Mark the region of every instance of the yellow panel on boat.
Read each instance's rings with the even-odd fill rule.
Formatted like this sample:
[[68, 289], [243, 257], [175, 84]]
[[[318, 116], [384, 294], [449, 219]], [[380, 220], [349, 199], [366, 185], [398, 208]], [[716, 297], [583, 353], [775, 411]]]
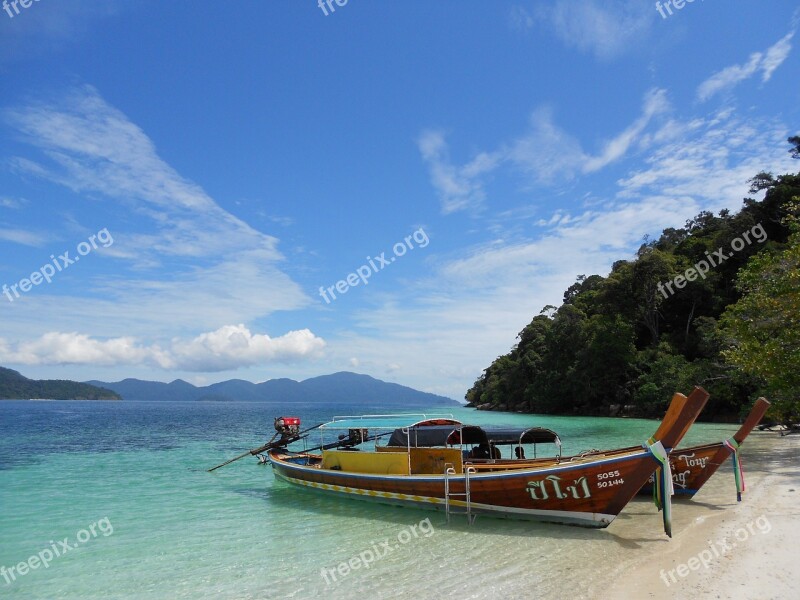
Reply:
[[438, 474], [440, 475], [444, 473], [446, 464], [452, 464], [456, 473], [463, 473], [461, 449], [456, 448], [411, 448], [411, 474]]
[[340, 470], [344, 472], [408, 475], [409, 471], [408, 455], [404, 453], [386, 452], [371, 452], [331, 450], [323, 452], [322, 468]]

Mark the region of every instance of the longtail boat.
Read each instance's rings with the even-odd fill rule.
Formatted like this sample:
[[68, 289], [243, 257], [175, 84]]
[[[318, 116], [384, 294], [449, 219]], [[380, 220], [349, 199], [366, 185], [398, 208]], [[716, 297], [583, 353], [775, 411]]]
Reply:
[[[292, 484], [336, 495], [394, 504], [464, 513], [470, 521], [479, 514], [527, 519], [600, 528], [607, 527], [658, 469], [662, 486], [667, 490], [671, 481], [668, 453], [681, 439], [700, 413], [708, 398], [708, 393], [697, 387], [689, 397], [677, 393], [653, 437], [641, 445], [601, 452], [593, 451], [575, 456], [525, 459], [479, 458], [468, 454], [466, 448], [478, 433], [454, 419], [426, 418], [408, 418], [407, 422], [390, 426], [371, 417], [339, 418], [316, 427], [322, 430], [341, 430], [349, 432], [332, 444], [320, 445], [321, 453], [289, 451], [282, 442], [298, 439], [299, 423], [293, 423], [290, 435], [264, 447], [276, 477]], [[394, 436], [388, 445], [364, 451], [355, 446], [385, 435]], [[665, 532], [671, 537], [670, 493], [663, 506]], [[429, 445], [423, 439], [437, 436], [446, 442], [442, 447]], [[368, 431], [388, 430], [370, 439]]]
[[[669, 454], [674, 493], [679, 497], [692, 498], [725, 461], [731, 455], [738, 501], [741, 501], [745, 485], [739, 449], [741, 445], [750, 433], [760, 422], [770, 405], [764, 397], [757, 400], [744, 422], [732, 437], [722, 442], [676, 449], [672, 450]], [[642, 493], [653, 493], [653, 477], [642, 489]]]

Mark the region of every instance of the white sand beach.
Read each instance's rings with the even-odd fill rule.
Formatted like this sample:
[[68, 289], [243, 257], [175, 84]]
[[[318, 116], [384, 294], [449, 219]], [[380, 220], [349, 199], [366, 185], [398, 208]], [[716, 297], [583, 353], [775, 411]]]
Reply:
[[643, 598], [658, 600], [750, 599], [755, 600], [796, 598], [800, 593], [798, 589], [800, 532], [800, 436], [779, 437], [775, 434], [756, 432], [748, 439], [743, 451], [746, 490], [741, 503], [736, 502], [730, 465], [728, 460], [693, 500], [673, 502], [675, 530], [673, 539], [659, 544], [657, 550], [649, 543], [641, 551], [646, 554], [617, 571], [604, 598], [622, 599]]

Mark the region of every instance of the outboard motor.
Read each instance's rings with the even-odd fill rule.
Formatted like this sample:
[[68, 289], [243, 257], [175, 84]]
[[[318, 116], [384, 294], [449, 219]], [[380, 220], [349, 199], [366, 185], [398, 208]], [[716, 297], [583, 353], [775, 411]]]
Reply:
[[275, 419], [274, 424], [275, 430], [284, 438], [296, 436], [299, 434], [300, 430], [301, 419], [298, 417], [279, 417]]
[[358, 445], [362, 443], [367, 439], [368, 435], [368, 429], [348, 429], [348, 439], [346, 443], [347, 446], [354, 446]]

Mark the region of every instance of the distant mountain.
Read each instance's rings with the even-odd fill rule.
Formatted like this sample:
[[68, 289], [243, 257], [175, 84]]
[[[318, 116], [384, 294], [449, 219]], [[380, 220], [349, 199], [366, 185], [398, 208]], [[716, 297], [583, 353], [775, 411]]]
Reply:
[[347, 372], [341, 372], [312, 378], [300, 382], [284, 378], [271, 380], [257, 384], [237, 379], [222, 382], [199, 388], [182, 380], [165, 383], [128, 379], [118, 382], [91, 381], [86, 383], [105, 387], [119, 393], [125, 400], [188, 401], [206, 400], [221, 401], [278, 401], [290, 403], [311, 401], [330, 403], [381, 403], [418, 406], [447, 405], [460, 405], [458, 401], [438, 395], [423, 392], [398, 384], [385, 382], [366, 375]]
[[32, 380], [22, 376], [19, 372], [6, 368], [0, 367], [0, 399], [46, 399], [69, 400], [121, 400], [120, 396], [111, 390], [84, 383], [65, 380]]
[[191, 384], [179, 379], [170, 383], [152, 382], [129, 378], [115, 383], [105, 383], [97, 381], [90, 381], [86, 383], [111, 389], [125, 399], [165, 399], [168, 395], [169, 399], [188, 401], [197, 399], [197, 388]]

